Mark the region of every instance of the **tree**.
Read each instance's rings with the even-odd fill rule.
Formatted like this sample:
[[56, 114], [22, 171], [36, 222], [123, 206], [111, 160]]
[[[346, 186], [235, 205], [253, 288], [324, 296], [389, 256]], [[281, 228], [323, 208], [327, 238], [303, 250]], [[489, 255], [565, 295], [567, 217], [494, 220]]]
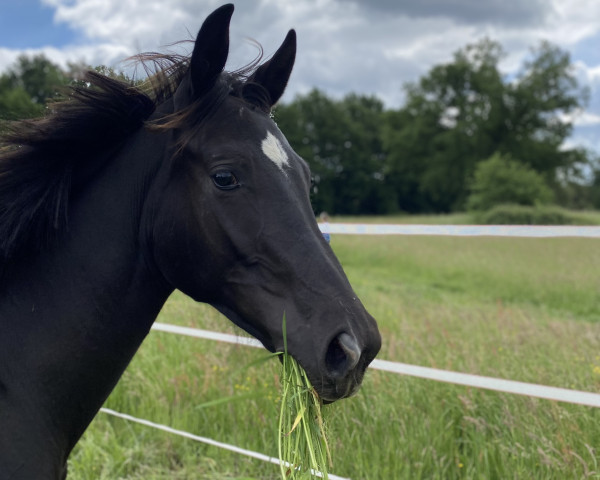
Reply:
[[554, 183], [557, 179], [556, 175], [557, 169], [569, 169], [582, 158], [572, 149], [560, 149], [565, 140], [572, 132], [572, 122], [566, 119], [586, 105], [590, 91], [579, 87], [569, 53], [547, 42], [542, 42], [537, 49], [532, 50], [532, 59], [526, 62], [516, 82], [507, 86], [507, 106], [509, 134], [505, 140], [504, 150], [546, 176], [548, 180]]
[[400, 208], [409, 211], [448, 211], [461, 208], [466, 198], [466, 180], [472, 173], [475, 165], [480, 159], [489, 157], [495, 149], [494, 133], [500, 129], [499, 120], [502, 108], [502, 80], [497, 65], [503, 54], [501, 47], [495, 42], [485, 40], [457, 52], [452, 63], [435, 67], [417, 83], [405, 85], [406, 105], [398, 111], [389, 114], [384, 135], [384, 147], [388, 150], [392, 181], [398, 191]]
[[[83, 64], [70, 64], [68, 71], [65, 71], [42, 55], [30, 57], [22, 55], [17, 60], [13, 66], [0, 76], [0, 132], [7, 121], [37, 117], [43, 115], [47, 105], [52, 100], [61, 98], [67, 91], [64, 87], [68, 85], [76, 85], [80, 87], [85, 87], [85, 83], [80, 78], [80, 72], [92, 68]], [[92, 69], [99, 73], [129, 83], [133, 83], [131, 79], [122, 72], [116, 71], [112, 68], [102, 65]]]
[[14, 88], [3, 90], [0, 86], [0, 120], [14, 120], [22, 118], [32, 118], [41, 115], [43, 111], [43, 106], [37, 104], [31, 101], [31, 98], [23, 88]]
[[600, 210], [600, 170], [595, 170], [594, 180], [590, 188], [590, 200], [593, 207]]
[[30, 57], [23, 55], [18, 58], [14, 66], [0, 76], [0, 119], [11, 120], [34, 117], [42, 114], [48, 100], [56, 97], [58, 88], [67, 84], [70, 79], [68, 75], [42, 55]]
[[468, 195], [468, 185], [478, 163], [496, 152], [510, 156], [530, 166], [551, 182], [555, 182], [557, 169], [568, 168], [575, 158], [582, 160], [571, 151], [560, 148], [572, 129], [567, 116], [585, 105], [587, 92], [579, 87], [573, 74], [569, 54], [547, 43], [543, 43], [532, 54], [532, 59], [525, 63], [517, 79], [511, 82], [502, 77], [498, 65], [504, 54], [501, 45], [486, 39], [458, 51], [451, 63], [435, 67], [417, 83], [406, 85], [406, 104], [401, 110], [388, 114], [383, 136], [384, 148], [388, 152], [390, 179], [399, 195], [399, 208], [409, 211], [433, 211], [442, 212], [463, 209]]
[[385, 186], [386, 160], [381, 141], [380, 128], [383, 112], [383, 103], [374, 97], [350, 95], [339, 101], [332, 100], [318, 90], [313, 90], [306, 95], [297, 97], [290, 105], [278, 105], [275, 114], [275, 119], [295, 151], [309, 163], [314, 177], [313, 205], [316, 211], [326, 211], [337, 214], [384, 213], [395, 205], [395, 201], [389, 201], [393, 193]]
[[6, 85], [10, 88], [21, 88], [27, 92], [33, 103], [44, 105], [47, 100], [56, 96], [57, 87], [65, 85], [69, 82], [69, 77], [64, 73], [60, 67], [54, 64], [42, 54], [31, 57], [23, 55], [18, 58], [14, 67], [7, 72], [3, 77]]
[[468, 208], [473, 211], [484, 211], [496, 206], [510, 204], [514, 205], [531, 206], [541, 205], [550, 203], [553, 198], [552, 191], [546, 184], [542, 176], [530, 167], [507, 156], [496, 153], [488, 159], [479, 163], [476, 168], [471, 186], [471, 193], [468, 199]]

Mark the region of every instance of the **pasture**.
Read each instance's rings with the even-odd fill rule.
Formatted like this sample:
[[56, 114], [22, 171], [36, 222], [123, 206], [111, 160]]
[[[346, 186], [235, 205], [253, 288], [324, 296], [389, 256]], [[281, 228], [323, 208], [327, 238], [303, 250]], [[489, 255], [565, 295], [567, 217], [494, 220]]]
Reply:
[[[600, 244], [597, 240], [422, 237], [375, 237], [334, 235], [332, 245], [359, 296], [378, 321], [385, 342], [379, 358], [407, 363], [594, 392], [600, 391]], [[355, 479], [441, 479], [600, 478], [600, 410], [468, 388], [370, 370], [358, 395], [323, 409], [328, 422], [334, 465], [330, 472]], [[277, 456], [278, 361], [261, 362], [267, 351], [162, 333], [151, 332], [106, 404], [109, 408], [270, 455]], [[70, 457], [70, 479], [278, 479], [278, 467], [137, 425], [99, 413]], [[157, 321], [233, 333], [236, 329], [218, 313], [175, 292], [164, 308]]]

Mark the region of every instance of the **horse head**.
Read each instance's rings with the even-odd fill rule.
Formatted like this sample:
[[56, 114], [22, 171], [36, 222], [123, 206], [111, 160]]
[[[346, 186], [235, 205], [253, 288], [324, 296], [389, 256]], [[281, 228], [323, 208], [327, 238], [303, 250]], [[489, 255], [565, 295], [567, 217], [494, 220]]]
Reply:
[[271, 59], [243, 77], [224, 72], [229, 42], [229, 25], [234, 6], [226, 4], [211, 14], [200, 28], [187, 69], [172, 98], [166, 113], [160, 108], [152, 121], [170, 125], [169, 161], [162, 167], [151, 193], [147, 240], [154, 262], [164, 281], [198, 301], [211, 304], [236, 324], [258, 339], [271, 351], [282, 351], [284, 347], [282, 324], [285, 315], [288, 352], [301, 364], [317, 391], [325, 401], [332, 401], [352, 395], [361, 383], [365, 369], [380, 349], [381, 338], [375, 321], [357, 298], [332, 250], [321, 234], [310, 204], [311, 174], [307, 163], [295, 153], [271, 117], [271, 109], [283, 94], [295, 61], [297, 37], [292, 29]]

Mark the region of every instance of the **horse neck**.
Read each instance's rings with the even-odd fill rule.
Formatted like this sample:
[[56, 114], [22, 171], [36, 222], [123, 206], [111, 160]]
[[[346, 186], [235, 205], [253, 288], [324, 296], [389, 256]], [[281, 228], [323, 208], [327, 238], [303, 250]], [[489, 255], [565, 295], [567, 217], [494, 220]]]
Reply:
[[[0, 291], [0, 433], [0, 471], [6, 472], [13, 468], [20, 473], [14, 478], [54, 478], [46, 472], [60, 471], [70, 451], [114, 386], [144, 338], [171, 291], [150, 268], [144, 245], [140, 241], [141, 219], [146, 193], [163, 151], [158, 135], [140, 130], [73, 200], [69, 220], [69, 229], [63, 240], [49, 251], [31, 257], [15, 268], [8, 283]], [[38, 459], [48, 458], [32, 465], [30, 451], [38, 452]], [[27, 471], [27, 464], [37, 470]]]

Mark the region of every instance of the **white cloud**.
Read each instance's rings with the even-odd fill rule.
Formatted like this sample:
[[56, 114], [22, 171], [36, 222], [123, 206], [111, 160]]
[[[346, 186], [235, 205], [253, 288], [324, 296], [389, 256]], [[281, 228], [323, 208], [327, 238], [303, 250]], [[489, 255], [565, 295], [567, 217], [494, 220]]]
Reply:
[[559, 0], [553, 0], [553, 6], [555, 11], [550, 20], [539, 33], [548, 37], [548, 39], [565, 46], [571, 46], [584, 39], [597, 34], [600, 29], [600, 3], [596, 0], [571, 0], [567, 1]]
[[564, 114], [560, 116], [561, 121], [566, 122], [572, 123], [575, 127], [590, 127], [600, 125], [600, 115], [594, 113], [583, 111], [579, 111], [569, 114]]
[[579, 116], [575, 117], [574, 122], [574, 126], [596, 126], [600, 125], [600, 115], [589, 112], [584, 112]]
[[581, 82], [592, 84], [596, 83], [600, 84], [600, 65], [590, 66], [586, 63], [582, 61], [576, 61], [574, 63], [576, 74]]
[[9, 49], [0, 47], [0, 72], [10, 67], [20, 55], [32, 56], [42, 54], [54, 63], [66, 69], [69, 64], [79, 64], [95, 66], [103, 64], [108, 65], [113, 65], [130, 55], [129, 51], [122, 46], [115, 44], [96, 44], [92, 45], [73, 46], [65, 49], [61, 49], [52, 47], [46, 47], [34, 49], [25, 49], [21, 50]]
[[173, 2], [153, 0], [42, 0], [46, 4], [55, 8], [54, 21], [66, 24], [73, 29], [83, 32], [88, 39], [97, 41], [122, 44], [131, 47], [160, 39], [165, 33], [173, 30], [178, 25], [184, 23], [188, 16], [185, 7], [185, 2], [177, 1]]
[[[298, 62], [290, 86], [292, 90], [305, 90], [310, 86], [318, 86], [338, 95], [354, 90], [378, 94], [396, 106], [401, 99], [400, 85], [407, 80], [414, 80], [436, 63], [450, 60], [455, 50], [486, 35], [509, 45], [510, 55], [502, 64], [509, 71], [517, 67], [537, 39], [546, 38], [569, 45], [600, 30], [600, 3], [594, 0], [548, 1], [533, 0], [521, 8], [506, 8], [504, 0], [477, 0], [477, 6], [467, 0], [450, 2], [435, 0], [419, 2], [381, 0], [375, 1], [347, 0], [248, 0], [238, 3], [232, 22], [232, 56], [229, 64], [238, 67], [250, 61], [256, 52], [243, 40], [248, 37], [254, 38], [264, 45], [267, 53], [273, 52], [290, 27], [298, 29], [299, 47]], [[125, 57], [184, 39], [195, 34], [202, 21], [223, 0], [41, 0], [55, 9], [55, 19], [82, 33], [90, 45], [101, 44], [88, 62], [115, 63], [114, 52], [123, 52]], [[104, 60], [100, 55], [110, 53]]]

